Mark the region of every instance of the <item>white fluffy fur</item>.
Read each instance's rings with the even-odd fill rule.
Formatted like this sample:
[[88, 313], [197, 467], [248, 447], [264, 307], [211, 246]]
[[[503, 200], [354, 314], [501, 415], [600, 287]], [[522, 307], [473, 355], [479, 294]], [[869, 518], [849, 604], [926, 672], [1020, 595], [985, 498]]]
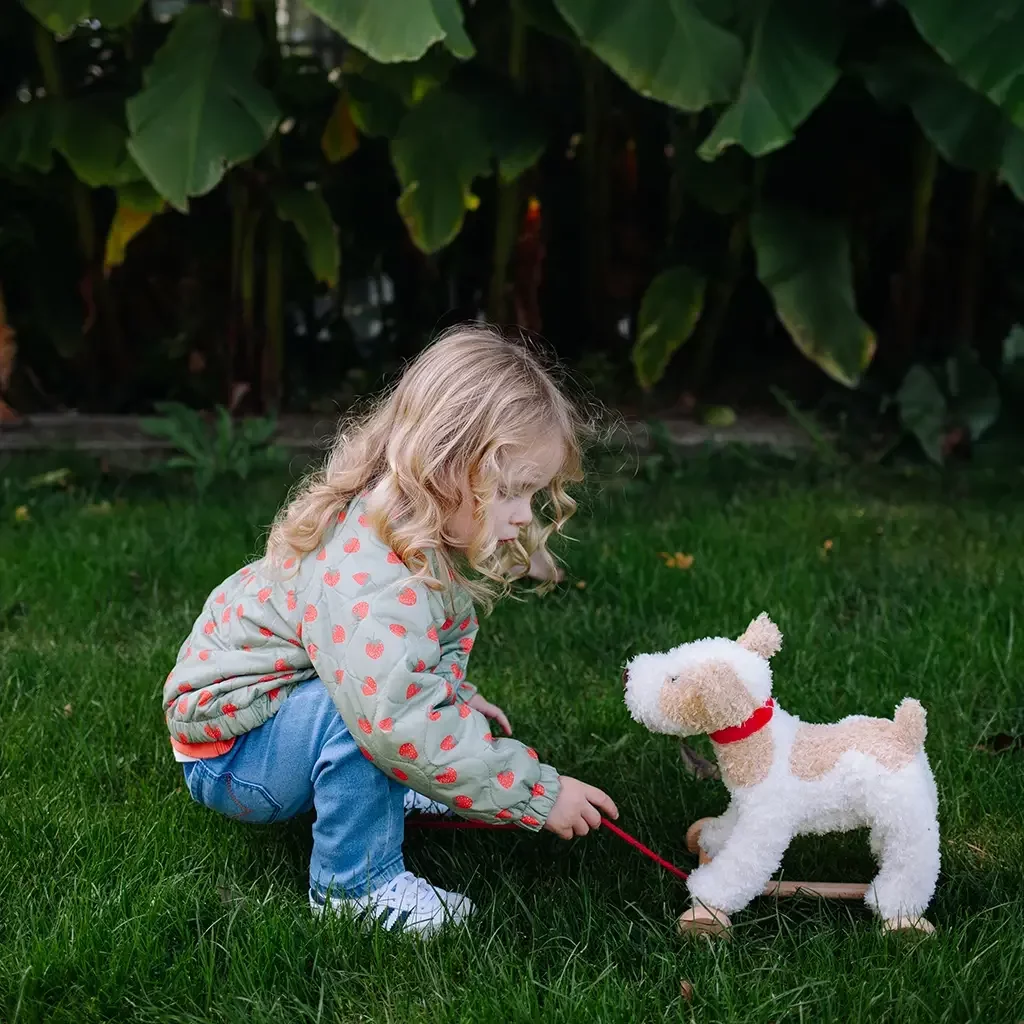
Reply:
[[[845, 751], [831, 771], [810, 782], [790, 774], [790, 754], [800, 720], [777, 706], [767, 727], [773, 739], [773, 760], [767, 776], [758, 784], [730, 789], [731, 800], [725, 812], [704, 827], [700, 843], [713, 860], [691, 873], [687, 884], [694, 902], [729, 913], [740, 910], [762, 891], [780, 866], [784, 853], [795, 836], [869, 827], [871, 849], [881, 867], [865, 898], [866, 904], [887, 920], [922, 916], [934, 894], [940, 864], [936, 785], [923, 748], [905, 767], [893, 772], [871, 757], [856, 751]], [[688, 731], [667, 719], [658, 707], [662, 686], [686, 667], [712, 659], [730, 664], [759, 703], [771, 693], [771, 673], [767, 661], [727, 639], [713, 638], [682, 645], [664, 654], [642, 654], [631, 660], [626, 673], [626, 703], [634, 719], [656, 732], [687, 736]]]

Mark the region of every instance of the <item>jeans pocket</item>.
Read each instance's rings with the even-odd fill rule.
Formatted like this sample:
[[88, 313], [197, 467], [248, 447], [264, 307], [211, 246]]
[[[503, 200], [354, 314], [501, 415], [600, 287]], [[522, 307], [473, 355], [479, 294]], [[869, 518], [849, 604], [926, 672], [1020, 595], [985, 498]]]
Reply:
[[200, 761], [191, 764], [191, 769], [187, 777], [187, 786], [193, 799], [207, 807], [236, 820], [260, 824], [268, 824], [275, 821], [281, 810], [281, 806], [267, 791], [263, 786], [240, 779], [229, 770], [217, 774]]

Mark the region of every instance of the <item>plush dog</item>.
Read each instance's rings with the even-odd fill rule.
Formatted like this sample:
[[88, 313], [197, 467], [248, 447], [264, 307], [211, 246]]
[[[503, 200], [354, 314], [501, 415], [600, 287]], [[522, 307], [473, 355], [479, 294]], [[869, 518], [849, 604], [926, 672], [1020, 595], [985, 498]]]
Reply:
[[691, 874], [687, 883], [693, 903], [680, 920], [682, 929], [715, 930], [729, 927], [728, 914], [742, 909], [766, 887], [794, 836], [869, 827], [871, 848], [881, 868], [865, 893], [865, 901], [883, 920], [886, 929], [934, 930], [923, 916], [934, 894], [940, 863], [936, 787], [923, 746], [926, 733], [925, 712], [919, 702], [908, 697], [896, 709], [893, 721], [854, 714], [833, 724], [806, 724], [773, 703], [770, 658], [781, 649], [782, 633], [764, 613], [737, 639], [709, 638], [681, 645], [665, 653], [641, 654], [631, 660], [623, 673], [626, 703], [633, 718], [654, 732], [682, 736], [708, 733], [731, 799], [725, 812], [702, 827], [699, 843], [709, 860]]

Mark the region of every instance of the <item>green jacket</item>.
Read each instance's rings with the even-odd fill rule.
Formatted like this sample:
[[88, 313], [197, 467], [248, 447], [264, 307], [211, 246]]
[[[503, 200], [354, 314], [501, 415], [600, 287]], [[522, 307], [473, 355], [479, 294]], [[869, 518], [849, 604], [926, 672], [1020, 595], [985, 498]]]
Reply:
[[466, 680], [466, 666], [478, 625], [470, 595], [454, 584], [444, 591], [431, 591], [380, 539], [367, 522], [362, 501], [357, 499], [324, 538], [322, 547], [274, 576], [261, 561], [247, 566], [220, 585], [210, 595], [163, 688], [165, 715], [174, 748], [187, 755], [212, 756], [228, 748], [232, 739], [265, 723], [280, 707], [297, 683], [319, 676], [365, 756], [382, 771], [420, 793], [443, 802], [464, 817], [490, 821], [513, 821], [532, 831], [542, 827], [559, 792], [558, 773], [518, 740], [492, 736], [489, 720], [465, 703], [476, 691]]

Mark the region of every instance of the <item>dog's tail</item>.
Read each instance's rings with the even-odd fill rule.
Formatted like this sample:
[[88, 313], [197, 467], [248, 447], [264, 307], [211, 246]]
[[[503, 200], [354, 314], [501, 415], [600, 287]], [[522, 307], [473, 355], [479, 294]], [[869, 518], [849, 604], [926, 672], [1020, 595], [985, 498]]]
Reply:
[[896, 738], [900, 745], [909, 751], [915, 752], [922, 748], [927, 734], [926, 719], [926, 713], [919, 701], [913, 698], [905, 698], [896, 708], [893, 720]]

